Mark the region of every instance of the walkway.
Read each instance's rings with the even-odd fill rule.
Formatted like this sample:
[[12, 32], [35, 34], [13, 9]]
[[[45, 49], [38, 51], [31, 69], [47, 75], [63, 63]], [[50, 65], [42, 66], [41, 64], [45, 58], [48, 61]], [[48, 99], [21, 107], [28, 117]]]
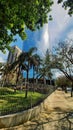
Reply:
[[25, 123], [23, 125], [17, 126], [13, 128], [5, 129], [0, 129], [3, 130], [73, 130], [73, 124], [71, 122], [73, 122], [73, 118], [71, 121], [70, 123], [69, 120], [69, 116], [66, 116], [71, 112], [73, 112], [73, 97], [70, 97], [70, 93], [68, 93], [66, 94], [65, 92], [56, 90], [55, 92], [51, 94], [48, 98], [48, 100], [45, 106], [43, 111], [37, 115], [38, 116], [34, 119], [32, 119], [32, 120]]

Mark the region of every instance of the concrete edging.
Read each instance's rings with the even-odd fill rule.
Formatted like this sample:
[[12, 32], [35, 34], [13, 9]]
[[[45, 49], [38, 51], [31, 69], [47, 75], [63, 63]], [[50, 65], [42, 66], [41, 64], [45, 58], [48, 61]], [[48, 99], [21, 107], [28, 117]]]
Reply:
[[39, 115], [39, 114], [43, 109], [43, 108], [47, 101], [48, 97], [41, 103], [39, 103], [41, 104], [37, 106], [32, 108], [33, 109], [29, 109], [25, 111], [13, 114], [2, 116], [0, 118], [0, 128], [7, 128], [15, 126], [22, 124], [27, 121], [28, 121], [33, 118]]

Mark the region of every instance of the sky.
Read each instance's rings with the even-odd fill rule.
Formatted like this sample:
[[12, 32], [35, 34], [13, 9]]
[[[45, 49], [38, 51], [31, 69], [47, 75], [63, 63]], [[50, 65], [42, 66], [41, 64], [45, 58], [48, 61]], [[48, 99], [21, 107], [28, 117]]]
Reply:
[[[73, 17], [70, 17], [67, 13], [67, 11], [63, 9], [61, 3], [59, 6], [56, 1], [56, 0], [55, 1], [55, 2], [53, 6], [52, 5], [52, 10], [51, 12], [53, 19], [52, 21], [48, 21], [48, 23], [43, 26], [40, 30], [36, 30], [35, 32], [29, 31], [31, 30], [26, 30], [27, 35], [27, 39], [24, 41], [20, 40], [22, 39], [18, 37], [18, 35], [16, 36], [17, 40], [15, 43], [11, 43], [11, 46], [16, 45], [22, 50], [26, 51], [30, 50], [28, 49], [35, 46], [38, 48], [38, 54], [41, 54], [39, 55], [44, 56], [47, 49], [47, 48], [51, 50], [53, 46], [55, 46], [59, 41], [64, 40], [70, 38], [70, 39], [73, 38]], [[8, 50], [6, 54], [3, 54], [0, 50], [0, 62], [5, 62], [7, 60], [8, 52]], [[56, 75], [57, 77], [60, 73], [58, 74], [57, 72]]]

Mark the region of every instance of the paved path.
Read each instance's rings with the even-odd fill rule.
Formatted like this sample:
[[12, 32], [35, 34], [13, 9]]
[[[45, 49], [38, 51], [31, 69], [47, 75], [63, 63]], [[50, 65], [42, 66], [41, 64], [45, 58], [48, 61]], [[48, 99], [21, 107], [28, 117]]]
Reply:
[[[48, 98], [48, 100], [42, 112], [37, 115], [38, 116], [34, 119], [32, 119], [32, 120], [25, 123], [23, 125], [17, 126], [13, 128], [5, 129], [6, 130], [73, 130], [73, 124], [69, 122], [68, 118], [67, 118], [68, 113], [73, 112], [73, 97], [70, 97], [70, 93], [66, 94], [65, 92], [56, 90], [55, 92], [51, 94]], [[2, 130], [4, 130], [3, 128]]]

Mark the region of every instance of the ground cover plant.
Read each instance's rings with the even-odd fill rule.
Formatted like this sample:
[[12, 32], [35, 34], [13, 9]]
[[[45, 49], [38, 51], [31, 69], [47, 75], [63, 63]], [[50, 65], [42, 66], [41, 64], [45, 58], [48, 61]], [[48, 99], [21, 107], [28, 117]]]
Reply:
[[43, 94], [36, 92], [28, 92], [28, 96], [29, 97], [25, 98], [25, 91], [17, 90], [15, 93], [13, 89], [5, 87], [0, 87], [0, 115], [10, 114], [11, 113], [20, 112], [20, 111], [28, 109], [34, 106], [44, 99], [46, 95], [44, 94]]

